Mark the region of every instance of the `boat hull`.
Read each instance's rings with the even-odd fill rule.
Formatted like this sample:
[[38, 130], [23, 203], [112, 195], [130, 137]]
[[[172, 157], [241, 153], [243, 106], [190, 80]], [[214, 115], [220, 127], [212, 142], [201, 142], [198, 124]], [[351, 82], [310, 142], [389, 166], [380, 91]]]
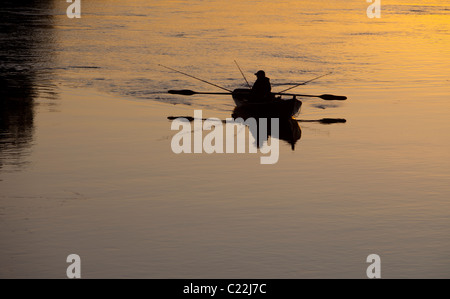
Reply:
[[270, 100], [258, 101], [251, 98], [251, 91], [248, 89], [237, 89], [233, 91], [232, 96], [236, 104], [236, 106], [233, 112], [233, 117], [241, 117], [245, 119], [250, 117], [257, 118], [291, 118], [297, 114], [301, 107], [302, 102], [294, 98], [285, 100], [278, 98], [274, 98]]

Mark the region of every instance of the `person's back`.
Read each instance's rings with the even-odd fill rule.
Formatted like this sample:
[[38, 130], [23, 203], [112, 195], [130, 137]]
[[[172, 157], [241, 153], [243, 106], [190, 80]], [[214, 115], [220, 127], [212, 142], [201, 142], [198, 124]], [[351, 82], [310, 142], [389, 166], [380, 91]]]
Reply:
[[265, 72], [261, 70], [256, 73], [257, 79], [254, 84], [251, 91], [252, 99], [252, 101], [268, 101], [273, 99], [273, 96], [271, 92], [271, 88], [270, 79], [265, 76]]

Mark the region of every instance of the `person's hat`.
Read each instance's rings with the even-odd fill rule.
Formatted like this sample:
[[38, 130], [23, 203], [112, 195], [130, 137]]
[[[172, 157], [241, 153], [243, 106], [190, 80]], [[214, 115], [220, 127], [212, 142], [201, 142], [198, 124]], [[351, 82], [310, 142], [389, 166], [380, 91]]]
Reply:
[[265, 72], [263, 70], [260, 70], [254, 74], [257, 76], [265, 76]]

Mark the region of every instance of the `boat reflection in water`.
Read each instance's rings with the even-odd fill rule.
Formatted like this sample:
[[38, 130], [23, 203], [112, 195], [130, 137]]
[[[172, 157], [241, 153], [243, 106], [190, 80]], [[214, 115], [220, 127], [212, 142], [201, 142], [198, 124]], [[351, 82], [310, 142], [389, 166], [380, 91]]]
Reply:
[[[262, 146], [267, 141], [269, 136], [276, 137], [281, 140], [288, 142], [291, 146], [292, 150], [295, 150], [295, 144], [301, 137], [301, 129], [297, 121], [294, 117], [301, 108], [302, 102], [294, 98], [287, 100], [276, 99], [276, 100], [268, 102], [253, 103], [246, 100], [246, 96], [242, 97], [235, 91], [233, 94], [233, 98], [236, 104], [236, 106], [233, 111], [232, 116], [234, 119], [241, 118], [244, 120], [251, 118], [255, 118], [257, 126], [255, 130], [249, 127], [251, 133], [255, 139], [258, 148]], [[263, 125], [265, 126], [267, 122], [267, 134], [264, 136], [259, 136], [260, 119], [265, 117], [268, 121]], [[279, 133], [272, 134], [270, 118], [279, 118]]]
[[[297, 120], [291, 117], [289, 118], [279, 118], [279, 133], [272, 136], [271, 123], [269, 119], [267, 122], [267, 134], [259, 137], [259, 119], [255, 118], [257, 125], [255, 131], [249, 126], [250, 132], [256, 141], [257, 148], [259, 148], [267, 141], [269, 136], [275, 137], [281, 140], [285, 141], [291, 145], [292, 150], [295, 150], [295, 146], [298, 140], [300, 140], [302, 132]], [[237, 118], [240, 117], [239, 114], [233, 114], [233, 117]], [[264, 122], [264, 127], [266, 124]]]
[[[254, 139], [257, 148], [263, 147], [264, 143], [268, 141], [269, 136], [285, 141], [291, 145], [292, 150], [295, 150], [296, 142], [301, 139], [302, 132], [298, 122], [313, 122], [327, 125], [341, 123], [346, 123], [346, 119], [342, 118], [327, 118], [308, 120], [294, 118], [298, 113], [303, 103], [294, 97], [292, 99], [284, 100], [278, 98], [271, 101], [263, 102], [253, 102], [235, 96], [233, 91], [233, 96], [236, 106], [233, 110], [232, 115], [232, 119], [237, 120], [241, 119], [243, 124], [247, 126], [251, 135]], [[200, 117], [184, 116], [168, 116], [169, 121], [182, 118], [186, 121], [192, 122], [197, 119], [203, 121], [208, 120]], [[273, 118], [278, 119], [279, 127], [277, 132], [273, 132], [271, 127]], [[220, 120], [220, 123], [227, 124], [228, 120]], [[254, 122], [247, 121], [254, 118]], [[264, 136], [259, 136], [260, 132]]]

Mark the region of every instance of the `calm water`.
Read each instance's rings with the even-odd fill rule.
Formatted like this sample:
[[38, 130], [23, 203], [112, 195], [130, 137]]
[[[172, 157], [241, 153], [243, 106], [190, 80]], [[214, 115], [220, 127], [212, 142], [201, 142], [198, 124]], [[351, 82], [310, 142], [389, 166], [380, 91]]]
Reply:
[[[0, 92], [0, 277], [65, 277], [66, 257], [73, 252], [82, 256], [82, 277], [185, 278], [366, 278], [366, 257], [373, 252], [381, 256], [383, 278], [450, 278], [450, 100], [450, 1], [383, 1], [380, 20], [366, 17], [367, 1], [226, 1], [116, 1], [82, 1], [82, 19], [67, 19], [65, 1], [30, 1], [21, 6], [11, 1], [1, 2]], [[173, 134], [167, 116], [190, 115], [202, 108], [204, 117], [230, 118], [234, 104], [228, 96], [200, 96], [185, 97], [166, 94], [167, 89], [191, 89], [197, 91], [217, 91], [221, 90], [158, 66], [163, 64], [231, 89], [246, 86], [233, 60], [237, 60], [249, 81], [254, 82], [254, 72], [264, 68], [276, 91], [289, 87], [286, 83], [301, 82], [329, 72], [334, 73], [295, 90], [302, 93], [347, 95], [346, 103], [305, 98], [298, 119], [345, 118], [347, 123], [328, 125], [300, 121], [302, 136], [292, 151], [290, 144], [281, 141], [279, 162], [274, 165], [259, 165], [259, 154], [174, 155], [169, 147]]]

